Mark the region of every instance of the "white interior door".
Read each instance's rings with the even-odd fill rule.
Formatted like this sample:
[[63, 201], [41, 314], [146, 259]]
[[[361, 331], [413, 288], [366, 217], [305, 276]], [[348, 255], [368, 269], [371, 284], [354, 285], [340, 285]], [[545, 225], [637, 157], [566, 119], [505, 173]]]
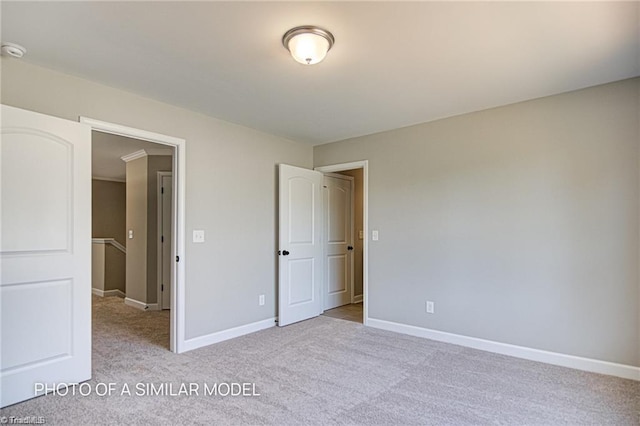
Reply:
[[172, 174], [163, 173], [161, 180], [162, 187], [161, 194], [161, 224], [162, 228], [161, 245], [162, 252], [161, 257], [162, 268], [161, 275], [162, 282], [161, 287], [161, 309], [170, 309], [171, 292], [171, 275], [172, 258], [171, 254], [172, 240], [171, 238], [172, 234]]
[[279, 168], [279, 287], [278, 296], [279, 316], [278, 325], [283, 326], [317, 316], [322, 312], [322, 240], [321, 236], [322, 222], [322, 203], [321, 192], [324, 176], [319, 172], [281, 164]]
[[2, 115], [0, 148], [1, 164], [0, 191], [1, 195], [0, 290], [1, 321], [0, 404], [6, 406], [37, 396], [40, 384], [78, 383], [91, 378], [91, 129], [86, 125], [2, 105]]
[[353, 180], [348, 177], [324, 176], [324, 215], [325, 219], [324, 234], [325, 247], [324, 278], [325, 284], [324, 309], [330, 309], [351, 303], [353, 280], [353, 243], [352, 190]]

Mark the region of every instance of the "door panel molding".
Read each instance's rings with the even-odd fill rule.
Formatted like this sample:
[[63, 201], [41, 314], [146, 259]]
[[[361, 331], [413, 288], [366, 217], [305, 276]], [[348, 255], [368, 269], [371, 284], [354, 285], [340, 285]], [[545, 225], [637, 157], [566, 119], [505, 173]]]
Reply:
[[[3, 150], [3, 164], [4, 172], [14, 176], [18, 175], [22, 177], [20, 185], [8, 185], [3, 188], [2, 202], [15, 207], [4, 212], [2, 219], [3, 236], [0, 240], [0, 255], [23, 255], [73, 253], [73, 171], [73, 144], [50, 132], [24, 127], [2, 127], [2, 136], [18, 138], [20, 143], [6, 145]], [[37, 233], [35, 227], [22, 226], [23, 222], [42, 222], [42, 227], [47, 229], [47, 234]], [[41, 209], [44, 199], [47, 203], [47, 209]]]
[[[6, 284], [0, 287], [0, 299], [4, 301], [1, 316], [1, 324], [8, 324], [13, 318], [24, 317], [25, 312], [38, 310], [48, 321], [35, 323], [28, 321], [22, 323], [20, 328], [10, 327], [2, 330], [3, 342], [20, 342], [19, 345], [2, 344], [2, 374], [9, 374], [21, 369], [36, 367], [57, 360], [71, 356], [73, 352], [73, 309], [73, 291], [73, 277], [54, 280]], [[52, 340], [51, 336], [57, 337]]]

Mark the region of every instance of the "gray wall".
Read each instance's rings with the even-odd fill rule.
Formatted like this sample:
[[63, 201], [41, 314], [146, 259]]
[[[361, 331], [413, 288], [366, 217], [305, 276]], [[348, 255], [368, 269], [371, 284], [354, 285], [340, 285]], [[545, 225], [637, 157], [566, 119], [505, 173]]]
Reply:
[[[315, 166], [367, 159], [369, 163], [369, 229], [379, 229], [380, 240], [370, 242], [369, 285], [369, 317], [507, 343], [636, 366], [640, 366], [639, 280], [638, 273], [639, 247], [639, 79], [634, 79], [316, 147], [314, 151]], [[426, 299], [435, 301], [435, 315], [425, 314]]]
[[[193, 229], [206, 229], [207, 241], [203, 244], [186, 244], [186, 338], [192, 338], [275, 316], [276, 265], [276, 163], [286, 163], [303, 167], [322, 165], [366, 159], [370, 160], [370, 228], [380, 230], [380, 241], [370, 243], [370, 317], [536, 348], [640, 366], [638, 265], [639, 257], [639, 81], [635, 79], [317, 147], [310, 147], [102, 85], [18, 61], [1, 58], [2, 103], [76, 121], [81, 115], [187, 139], [186, 217], [188, 238]], [[424, 314], [424, 299], [435, 300], [436, 315]], [[266, 306], [258, 307], [258, 294], [266, 294]]]
[[341, 171], [339, 174], [350, 176], [354, 178], [354, 260], [354, 295], [358, 296], [363, 294], [363, 252], [364, 240], [359, 240], [359, 231], [364, 230], [363, 223], [363, 169], [353, 169], [355, 170]]
[[126, 255], [115, 247], [109, 244], [105, 245], [105, 263], [106, 267], [104, 273], [104, 291], [113, 290], [119, 290], [126, 295]]
[[126, 265], [127, 277], [127, 297], [149, 304], [157, 303], [157, 259], [159, 242], [157, 236], [157, 206], [158, 202], [157, 191], [157, 172], [162, 171], [172, 172], [172, 157], [152, 155], [143, 157], [127, 162], [126, 166], [127, 182], [127, 204], [126, 208], [127, 224], [127, 230], [132, 229], [134, 233], [134, 238], [129, 240]]
[[125, 231], [126, 197], [126, 187], [125, 183], [99, 180], [93, 178], [92, 183], [92, 238], [113, 238], [121, 244], [126, 246]]
[[[274, 317], [276, 313], [275, 295], [276, 287], [276, 164], [285, 163], [308, 168], [312, 167], [313, 149], [308, 146], [202, 115], [194, 112], [26, 63], [2, 57], [1, 100], [5, 104], [77, 121], [80, 115], [186, 139], [186, 217], [187, 245], [184, 259], [186, 271], [186, 337], [191, 338]], [[206, 243], [192, 245], [190, 238], [192, 229], [205, 229]], [[266, 294], [266, 306], [258, 306], [258, 294]]]
[[[122, 245], [126, 246], [125, 232], [126, 228], [126, 184], [122, 182], [117, 182], [92, 179], [92, 238], [113, 238]], [[119, 290], [125, 293], [125, 255], [120, 251], [111, 245], [104, 245], [105, 254], [104, 286], [103, 290]]]
[[147, 182], [148, 164], [147, 157], [141, 157], [126, 163], [126, 229], [133, 231], [133, 238], [128, 238], [126, 261], [126, 296], [140, 302], [147, 303], [147, 277], [148, 227], [148, 216], [147, 212], [148, 198], [148, 186]]

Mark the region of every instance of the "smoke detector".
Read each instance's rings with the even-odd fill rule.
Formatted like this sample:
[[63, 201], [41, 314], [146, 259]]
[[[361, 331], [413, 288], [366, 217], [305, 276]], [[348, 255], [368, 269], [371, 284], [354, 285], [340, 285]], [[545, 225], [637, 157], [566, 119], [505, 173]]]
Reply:
[[22, 58], [26, 52], [25, 48], [17, 44], [8, 42], [2, 42], [0, 49], [2, 55], [10, 56], [16, 58]]

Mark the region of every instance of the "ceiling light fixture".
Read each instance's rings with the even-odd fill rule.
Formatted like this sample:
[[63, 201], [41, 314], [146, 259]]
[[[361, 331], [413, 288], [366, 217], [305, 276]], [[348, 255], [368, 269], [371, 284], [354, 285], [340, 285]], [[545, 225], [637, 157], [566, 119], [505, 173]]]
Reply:
[[318, 27], [312, 26], [300, 26], [291, 29], [284, 34], [282, 41], [284, 47], [288, 49], [294, 59], [301, 64], [310, 65], [318, 63], [322, 61], [335, 42], [334, 36], [328, 31]]
[[25, 48], [19, 45], [13, 43], [7, 42], [2, 42], [0, 49], [2, 55], [7, 55], [16, 58], [22, 58], [26, 52]]

